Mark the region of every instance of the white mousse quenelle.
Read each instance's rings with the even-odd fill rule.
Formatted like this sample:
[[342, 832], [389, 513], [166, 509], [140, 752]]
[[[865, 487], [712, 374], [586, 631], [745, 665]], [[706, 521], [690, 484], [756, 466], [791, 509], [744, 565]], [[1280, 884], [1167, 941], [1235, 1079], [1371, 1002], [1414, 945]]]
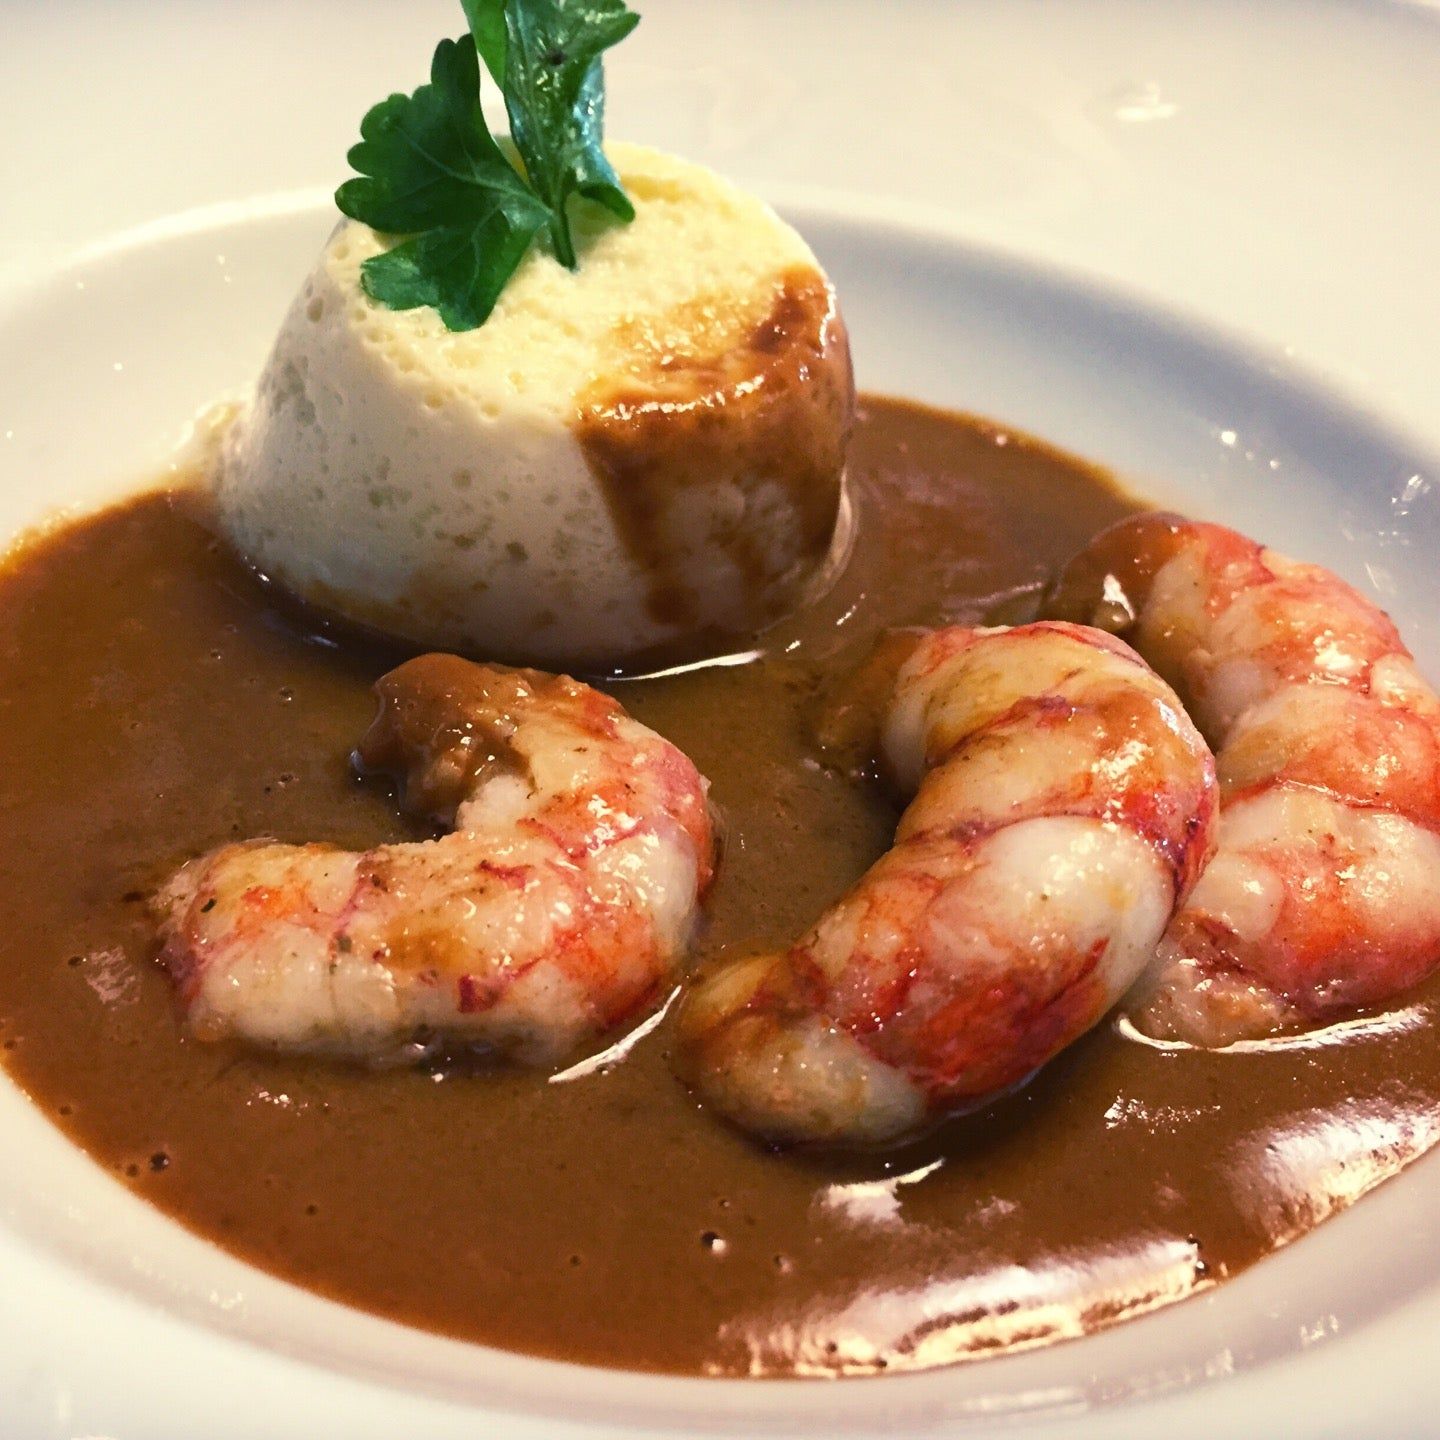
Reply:
[[843, 459], [855, 403], [848, 345], [832, 289], [805, 242], [761, 202], [700, 167], [639, 146], [615, 145], [608, 153], [637, 212], [627, 226], [577, 220], [581, 264], [569, 271], [541, 243], [532, 246], [482, 327], [453, 334], [430, 307], [391, 311], [367, 297], [359, 267], [394, 242], [351, 220], [338, 227], [289, 310], [253, 398], [224, 437], [217, 486], [221, 524], [257, 568], [309, 603], [415, 642], [512, 661], [591, 671], [641, 667], [649, 657], [693, 658], [749, 636], [797, 605], [819, 582], [838, 543]]

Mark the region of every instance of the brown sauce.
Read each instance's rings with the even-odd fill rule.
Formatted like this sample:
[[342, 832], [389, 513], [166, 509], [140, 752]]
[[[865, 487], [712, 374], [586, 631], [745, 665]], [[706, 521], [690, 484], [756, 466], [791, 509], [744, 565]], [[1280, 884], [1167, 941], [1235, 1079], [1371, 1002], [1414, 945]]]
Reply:
[[[1389, 1019], [1361, 1020], [1296, 1045], [1211, 1054], [1151, 1048], [1105, 1024], [1012, 1098], [886, 1158], [772, 1154], [708, 1117], [669, 1075], [663, 1021], [616, 1063], [581, 1067], [568, 1079], [482, 1066], [380, 1074], [183, 1038], [146, 914], [145, 895], [178, 862], [227, 839], [261, 834], [358, 846], [414, 834], [381, 780], [356, 780], [347, 759], [375, 712], [370, 686], [395, 656], [314, 633], [280, 610], [198, 522], [193, 501], [149, 495], [53, 533], [18, 552], [0, 578], [0, 1034], [9, 1073], [100, 1164], [179, 1221], [268, 1270], [386, 1316], [475, 1341], [597, 1364], [679, 1372], [809, 1374], [923, 1367], [1081, 1333], [1216, 1284], [1347, 1204], [1429, 1145], [1440, 1094], [1434, 983]], [[981, 422], [874, 399], [864, 403], [850, 461], [860, 538], [836, 589], [804, 616], [771, 631], [756, 662], [616, 686], [627, 707], [686, 749], [710, 777], [726, 823], [726, 849], [702, 949], [788, 942], [887, 845], [896, 814], [882, 792], [826, 763], [809, 726], [817, 691], [883, 628], [1016, 610], [1056, 563], [1132, 505], [1095, 469]]]
[[[690, 627], [701, 613], [694, 580], [718, 560], [733, 567], [740, 587], [724, 627], [732, 632], [758, 628], [790, 609], [826, 558], [834, 532], [855, 391], [848, 342], [830, 283], [815, 269], [798, 269], [782, 276], [769, 312], [742, 337], [716, 329], [716, 302], [679, 312], [646, 336], [626, 332], [616, 343], [629, 368], [600, 374], [578, 401], [574, 430], [600, 486], [622, 542], [649, 582], [648, 609], [656, 621]], [[709, 497], [717, 489], [742, 497], [740, 505], [717, 510]]]
[[[419, 656], [382, 676], [374, 686], [380, 708], [354, 750], [354, 762], [362, 772], [388, 774], [397, 779], [399, 804], [404, 812], [450, 827], [463, 800], [489, 772], [521, 773], [532, 784], [527, 764], [511, 744], [515, 729], [512, 707], [526, 692], [549, 692], [562, 700], [568, 688], [562, 679], [538, 671], [489, 670], [478, 680], [470, 663], [453, 655]], [[457, 692], [467, 696], [463, 712], [453, 698]]]

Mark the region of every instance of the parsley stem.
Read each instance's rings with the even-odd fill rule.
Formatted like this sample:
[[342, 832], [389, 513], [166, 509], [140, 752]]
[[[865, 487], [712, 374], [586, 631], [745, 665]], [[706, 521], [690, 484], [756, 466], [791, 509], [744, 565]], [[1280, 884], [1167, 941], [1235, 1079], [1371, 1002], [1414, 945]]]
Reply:
[[562, 208], [553, 212], [549, 225], [553, 248], [557, 259], [570, 270], [577, 269], [577, 258], [566, 215]]

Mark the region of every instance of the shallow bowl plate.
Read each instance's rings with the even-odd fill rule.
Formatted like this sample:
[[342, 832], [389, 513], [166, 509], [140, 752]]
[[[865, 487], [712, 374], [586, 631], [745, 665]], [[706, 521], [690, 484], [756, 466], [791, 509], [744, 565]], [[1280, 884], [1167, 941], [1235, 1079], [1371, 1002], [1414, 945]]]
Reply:
[[[1110, 466], [1153, 501], [1237, 524], [1291, 552], [1332, 565], [1391, 609], [1431, 675], [1440, 674], [1440, 426], [1424, 401], [1440, 381], [1435, 349], [1402, 338], [1437, 317], [1428, 256], [1440, 245], [1432, 160], [1395, 160], [1380, 86], [1440, 70], [1440, 28], [1406, 13], [1318, 8], [1249, 18], [1225, 5], [1177, 4], [1162, 22], [1118, 4], [1080, 4], [1049, 33], [1020, 5], [966, 20], [933, 5], [896, 6], [889, 29], [859, 7], [798, 5], [761, 31], [761, 9], [739, 3], [706, 39], [711, 60], [666, 67], [665, 54], [696, 54], [697, 22], [673, 2], [651, 5], [626, 127], [749, 173], [811, 239], [842, 293], [864, 387], [990, 414]], [[326, 1303], [249, 1268], [160, 1218], [72, 1148], [11, 1086], [0, 1085], [0, 1427], [6, 1436], [257, 1436], [305, 1433], [553, 1436], [655, 1433], [982, 1434], [1025, 1417], [1059, 1435], [1270, 1434], [1426, 1433], [1440, 1399], [1425, 1340], [1440, 1327], [1440, 1165], [1424, 1162], [1289, 1250], [1206, 1297], [1076, 1344], [925, 1376], [833, 1385], [682, 1381], [580, 1370], [441, 1341]], [[67, 135], [46, 139], [49, 168], [11, 159], [11, 192], [34, 201], [34, 223], [0, 254], [0, 535], [13, 535], [65, 508], [89, 507], [162, 473], [192, 416], [254, 375], [279, 316], [330, 224], [305, 140], [287, 151], [268, 111], [255, 126], [274, 142], [268, 160], [228, 189], [168, 174], [118, 188], [107, 226], [57, 182]], [[1164, 131], [1247, 73], [1249, 46], [1286, 39], [1318, 57], [1314, 87], [1343, 79], [1357, 54], [1388, 62], [1390, 81], [1361, 80], [1343, 125], [1302, 88], [1331, 150], [1303, 151], [1316, 184], [1348, 177], [1371, 200], [1377, 165], [1414, 205], [1410, 230], [1364, 274], [1347, 272], [1344, 242], [1277, 263], [1273, 230], [1307, 217], [1259, 208], [1254, 253], [1235, 251], [1238, 281], [1222, 294], [1204, 258], [1177, 279], [1174, 256], [1198, 242], [1152, 211], [1161, 196], [1216, 245], [1244, 229], [1222, 199], [1206, 217], [1201, 183], [1217, 148], [1248, 175], [1233, 116], [1247, 105], [1261, 150], [1284, 125], [1240, 85], [1210, 136]], [[882, 180], [866, 140], [847, 141], [823, 70], [757, 71], [752, 38], [765, 33], [796, 47], [822, 33], [848, 66], [896, 50], [895, 26], [969, 75], [977, 42], [1052, 89], [1007, 109], [985, 71], [944, 99], [933, 59], [914, 62], [907, 112], [867, 115], [868, 130], [897, 147], [922, 112], [929, 182]], [[90, 166], [92, 198], [113, 183], [117, 132], [148, 150], [128, 158], [142, 176], [186, 147], [145, 104], [126, 112], [100, 78], [75, 101], [96, 142], [65, 174], [72, 189]], [[254, 113], [253, 97], [214, 82], [244, 71], [218, 39], [221, 11], [198, 3], [169, 36], [213, 65], [156, 91], [204, 105], [215, 135]], [[296, 107], [342, 149], [350, 115], [401, 78], [377, 5], [356, 8], [358, 100], [324, 80]], [[12, 96], [68, 73], [42, 7], [16, 6], [22, 32]], [[293, 48], [278, 6], [223, 12], [228, 35], [277, 58], [279, 95]], [[978, 96], [994, 99], [981, 157], [955, 162], [932, 122], [972, 119]], [[124, 21], [111, 62], [141, 66], [159, 6]], [[1150, 155], [1108, 136], [1101, 116], [1128, 109], [1161, 135]], [[1168, 247], [1150, 256], [1094, 229], [1093, 204]], [[454, 27], [447, 11], [427, 6], [405, 29], [426, 37]], [[1299, 272], [1320, 319], [1305, 323], [1283, 287]], [[1372, 303], [1345, 339], [1322, 316], [1361, 315], [1360, 289]], [[1397, 271], [1416, 286], [1408, 312], [1394, 314]], [[848, 189], [833, 154], [848, 150], [863, 183]], [[795, 136], [812, 137], [808, 168], [794, 160]], [[1082, 11], [1108, 38], [1073, 30]]]

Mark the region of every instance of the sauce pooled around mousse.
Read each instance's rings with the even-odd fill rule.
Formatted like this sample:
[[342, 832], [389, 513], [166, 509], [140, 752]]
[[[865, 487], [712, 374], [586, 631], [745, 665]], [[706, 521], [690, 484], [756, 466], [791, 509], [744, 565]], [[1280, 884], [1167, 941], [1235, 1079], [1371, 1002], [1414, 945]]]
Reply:
[[[1433, 980], [1398, 1010], [1325, 1035], [1219, 1053], [1155, 1048], [1103, 1023], [1015, 1095], [885, 1156], [772, 1152], [706, 1114], [669, 1073], [666, 1018], [552, 1076], [453, 1054], [417, 1070], [373, 1070], [186, 1038], [156, 952], [146, 897], [178, 864], [223, 842], [260, 835], [357, 847], [426, 836], [455, 776], [402, 807], [383, 776], [356, 777], [349, 758], [374, 714], [373, 682], [401, 656], [279, 605], [209, 532], [195, 494], [146, 495], [32, 541], [0, 573], [0, 905], [0, 1051], [13, 1078], [93, 1158], [172, 1217], [257, 1265], [343, 1302], [463, 1339], [592, 1364], [690, 1374], [814, 1375], [923, 1368], [1083, 1333], [1210, 1287], [1306, 1231], [1429, 1147], [1440, 1091]], [[1136, 507], [1102, 472], [989, 423], [871, 397], [863, 402], [849, 461], [858, 541], [830, 593], [767, 633], [750, 662], [609, 686], [634, 717], [679, 745], [711, 779], [726, 846], [696, 954], [787, 945], [889, 845], [897, 811], [885, 789], [819, 744], [826, 687], [891, 627], [1010, 618], [1091, 534]], [[361, 753], [384, 770], [404, 743], [403, 718]], [[477, 763], [507, 764], [501, 733]]]

